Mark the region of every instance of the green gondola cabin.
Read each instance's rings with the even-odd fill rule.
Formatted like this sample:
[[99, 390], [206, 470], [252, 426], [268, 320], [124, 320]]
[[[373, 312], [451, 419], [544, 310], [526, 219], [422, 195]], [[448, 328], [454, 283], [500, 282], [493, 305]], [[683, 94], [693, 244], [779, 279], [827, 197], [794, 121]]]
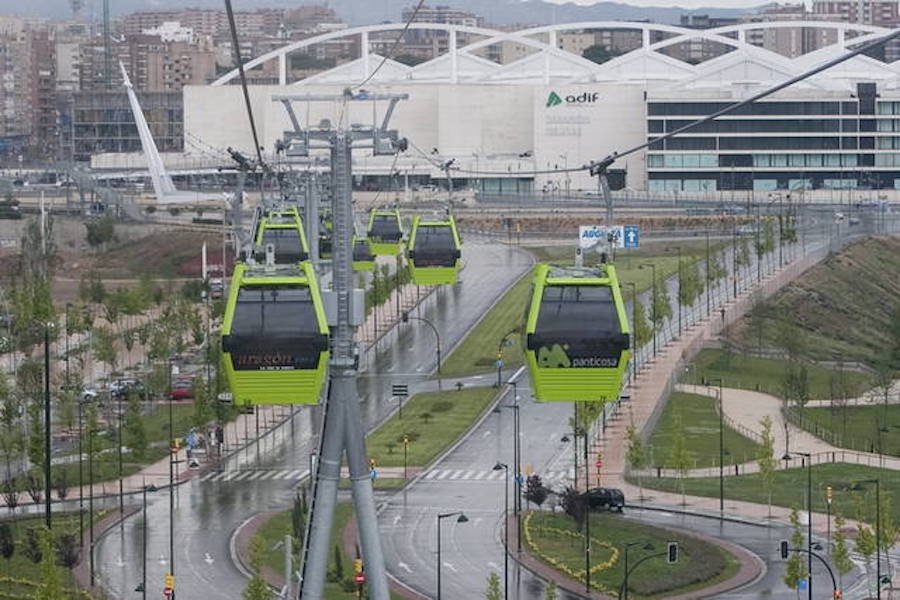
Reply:
[[614, 266], [608, 265], [593, 267], [556, 267], [540, 263], [534, 267], [532, 296], [525, 329], [525, 348], [534, 397], [542, 401], [602, 402], [617, 400], [630, 357], [630, 329]]
[[242, 264], [236, 265], [229, 293], [222, 330], [222, 358], [228, 382], [236, 404], [313, 404], [319, 401], [325, 382], [329, 353], [329, 332], [323, 304], [313, 267], [308, 261], [298, 265], [271, 267], [252, 267]]
[[452, 215], [443, 220], [424, 221], [417, 215], [414, 219], [408, 246], [407, 255], [412, 282], [418, 285], [430, 285], [453, 284], [458, 281], [458, 273], [461, 266], [461, 240]]

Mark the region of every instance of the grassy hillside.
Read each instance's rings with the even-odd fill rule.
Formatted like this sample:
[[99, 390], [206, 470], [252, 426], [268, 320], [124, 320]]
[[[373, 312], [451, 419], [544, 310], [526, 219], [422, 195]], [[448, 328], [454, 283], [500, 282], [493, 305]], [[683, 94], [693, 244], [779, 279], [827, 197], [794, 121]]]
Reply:
[[[809, 353], [814, 360], [872, 361], [883, 349], [892, 345], [889, 332], [891, 316], [900, 306], [900, 237], [867, 237], [849, 246], [842, 252], [823, 261], [756, 309], [764, 316], [763, 347], [773, 347], [780, 319], [788, 319], [807, 333]], [[741, 334], [742, 342], [749, 348], [756, 348], [758, 341], [751, 327], [744, 327]], [[750, 322], [745, 317], [744, 326]]]

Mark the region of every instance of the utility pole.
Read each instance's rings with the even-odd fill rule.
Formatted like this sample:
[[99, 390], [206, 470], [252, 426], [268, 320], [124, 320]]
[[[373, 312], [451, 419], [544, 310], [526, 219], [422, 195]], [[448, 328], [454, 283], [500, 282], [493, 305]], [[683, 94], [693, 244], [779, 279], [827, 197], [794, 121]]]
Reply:
[[[354, 226], [352, 191], [352, 152], [355, 140], [370, 141], [375, 154], [392, 155], [405, 149], [405, 140], [397, 140], [397, 132], [386, 129], [397, 102], [409, 95], [354, 93], [348, 89], [343, 95], [274, 96], [273, 100], [284, 105], [294, 129], [285, 133], [283, 143], [287, 156], [309, 156], [310, 147], [330, 150], [333, 233], [332, 284], [331, 299], [336, 306], [334, 322], [330, 323], [332, 343], [329, 394], [324, 407], [324, 424], [320, 438], [312, 506], [305, 547], [300, 595], [304, 598], [322, 598], [329, 555], [342, 456], [345, 450], [349, 469], [360, 540], [372, 600], [389, 600], [387, 577], [378, 529], [373, 490], [365, 444], [364, 430], [357, 387], [357, 359], [355, 352], [354, 331], [362, 322], [362, 294], [355, 290], [352, 266], [352, 239]], [[343, 102], [342, 115], [349, 120], [349, 104], [354, 101], [377, 101], [389, 101], [381, 124], [373, 123], [372, 128], [348, 130], [345, 123], [336, 123], [334, 129], [316, 130], [303, 129], [292, 105], [293, 101], [308, 102]]]

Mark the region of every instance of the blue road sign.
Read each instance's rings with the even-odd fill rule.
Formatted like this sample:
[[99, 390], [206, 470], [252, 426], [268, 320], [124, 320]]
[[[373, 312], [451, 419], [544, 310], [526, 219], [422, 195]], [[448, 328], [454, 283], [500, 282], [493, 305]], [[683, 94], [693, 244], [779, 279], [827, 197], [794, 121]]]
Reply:
[[802, 591], [806, 590], [808, 585], [808, 580], [805, 578], [803, 578], [799, 580], [798, 588], [801, 592]]
[[640, 240], [640, 230], [638, 225], [624, 225], [623, 228], [624, 244], [624, 248], [638, 248]]
[[498, 367], [502, 367], [504, 366], [504, 362], [502, 360], [498, 360], [495, 362], [495, 366]]

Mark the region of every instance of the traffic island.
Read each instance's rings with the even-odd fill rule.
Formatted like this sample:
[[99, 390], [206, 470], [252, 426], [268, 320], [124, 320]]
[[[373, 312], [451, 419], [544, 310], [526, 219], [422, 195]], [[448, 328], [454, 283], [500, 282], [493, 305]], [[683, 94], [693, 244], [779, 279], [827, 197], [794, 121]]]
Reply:
[[[683, 598], [709, 597], [741, 586], [755, 579], [762, 570], [759, 560], [750, 552], [731, 543], [679, 529], [646, 525], [613, 513], [591, 513], [591, 537], [590, 594], [586, 591], [584, 536], [577, 523], [568, 514], [543, 511], [529, 511], [522, 518], [522, 553], [517, 552], [518, 544], [515, 515], [508, 519], [510, 556], [524, 567], [544, 579], [555, 581], [558, 586], [578, 596], [601, 599], [616, 598], [625, 576], [625, 551], [629, 553], [629, 596], [635, 600], [658, 597]], [[678, 560], [674, 563], [667, 562], [667, 546], [669, 542], [678, 542]], [[632, 568], [646, 558], [637, 570]]]

